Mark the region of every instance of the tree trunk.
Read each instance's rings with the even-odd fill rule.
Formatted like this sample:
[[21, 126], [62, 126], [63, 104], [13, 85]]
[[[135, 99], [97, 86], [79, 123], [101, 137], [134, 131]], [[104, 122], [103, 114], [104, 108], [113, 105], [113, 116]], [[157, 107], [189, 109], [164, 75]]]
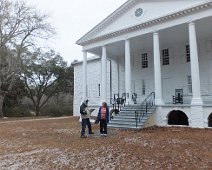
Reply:
[[37, 104], [35, 110], [36, 108], [36, 116], [40, 116], [40, 109], [39, 104]]
[[4, 99], [4, 95], [0, 95], [0, 117], [3, 118], [4, 117], [3, 112], [3, 105]]
[[41, 106], [40, 104], [42, 96], [39, 92], [37, 95], [37, 101], [35, 106], [36, 108], [35, 107], [36, 111], [36, 116], [40, 116], [40, 112]]

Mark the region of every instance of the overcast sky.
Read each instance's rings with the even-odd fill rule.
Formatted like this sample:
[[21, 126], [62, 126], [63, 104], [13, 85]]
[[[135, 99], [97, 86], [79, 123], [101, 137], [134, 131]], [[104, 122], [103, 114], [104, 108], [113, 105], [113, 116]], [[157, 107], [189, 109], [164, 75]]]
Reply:
[[56, 38], [52, 41], [48, 41], [48, 46], [59, 52], [64, 58], [69, 63], [75, 59], [82, 60], [82, 54], [81, 50], [82, 50], [81, 46], [76, 45], [75, 42], [96, 25], [120, 6], [128, 0], [24, 0], [29, 4], [35, 6], [42, 11], [43, 11], [51, 16], [53, 26], [56, 27], [57, 34]]

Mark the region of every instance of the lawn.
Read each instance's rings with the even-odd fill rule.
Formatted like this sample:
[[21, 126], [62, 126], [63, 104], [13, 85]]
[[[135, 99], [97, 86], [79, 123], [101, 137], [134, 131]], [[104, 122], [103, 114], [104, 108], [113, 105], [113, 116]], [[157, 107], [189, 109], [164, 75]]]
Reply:
[[99, 134], [99, 129], [98, 125], [93, 125], [94, 134], [85, 139], [80, 138], [80, 125], [77, 117], [68, 117], [68, 118], [36, 120], [12, 120], [0, 121], [0, 169], [6, 170], [27, 169], [34, 170], [32, 169], [47, 170], [60, 169], [64, 170], [69, 169], [118, 169], [169, 169], [202, 169], [206, 170], [212, 169], [212, 129], [171, 128], [154, 127], [137, 131], [131, 130], [124, 130], [110, 129], [108, 137], [101, 137]]

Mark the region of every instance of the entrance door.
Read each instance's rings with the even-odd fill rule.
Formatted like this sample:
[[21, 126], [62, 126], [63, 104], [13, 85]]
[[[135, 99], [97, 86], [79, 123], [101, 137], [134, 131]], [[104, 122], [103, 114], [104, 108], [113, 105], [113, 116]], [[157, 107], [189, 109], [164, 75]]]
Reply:
[[163, 98], [165, 103], [172, 103], [172, 95], [174, 95], [173, 91], [172, 88], [173, 90], [172, 85], [173, 87], [172, 79], [170, 78], [163, 78], [162, 81]]

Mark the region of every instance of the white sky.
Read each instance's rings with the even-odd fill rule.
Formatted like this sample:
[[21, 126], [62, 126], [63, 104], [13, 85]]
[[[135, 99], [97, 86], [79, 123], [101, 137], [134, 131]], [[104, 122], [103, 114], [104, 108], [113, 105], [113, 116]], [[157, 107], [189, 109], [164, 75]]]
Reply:
[[65, 60], [70, 63], [75, 59], [82, 60], [82, 54], [81, 50], [82, 50], [81, 46], [76, 45], [75, 42], [96, 25], [120, 6], [128, 0], [25, 0], [27, 4], [35, 6], [42, 11], [43, 11], [51, 16], [53, 26], [56, 27], [57, 35], [52, 42], [48, 42], [48, 46], [52, 48], [56, 51], [60, 53]]

